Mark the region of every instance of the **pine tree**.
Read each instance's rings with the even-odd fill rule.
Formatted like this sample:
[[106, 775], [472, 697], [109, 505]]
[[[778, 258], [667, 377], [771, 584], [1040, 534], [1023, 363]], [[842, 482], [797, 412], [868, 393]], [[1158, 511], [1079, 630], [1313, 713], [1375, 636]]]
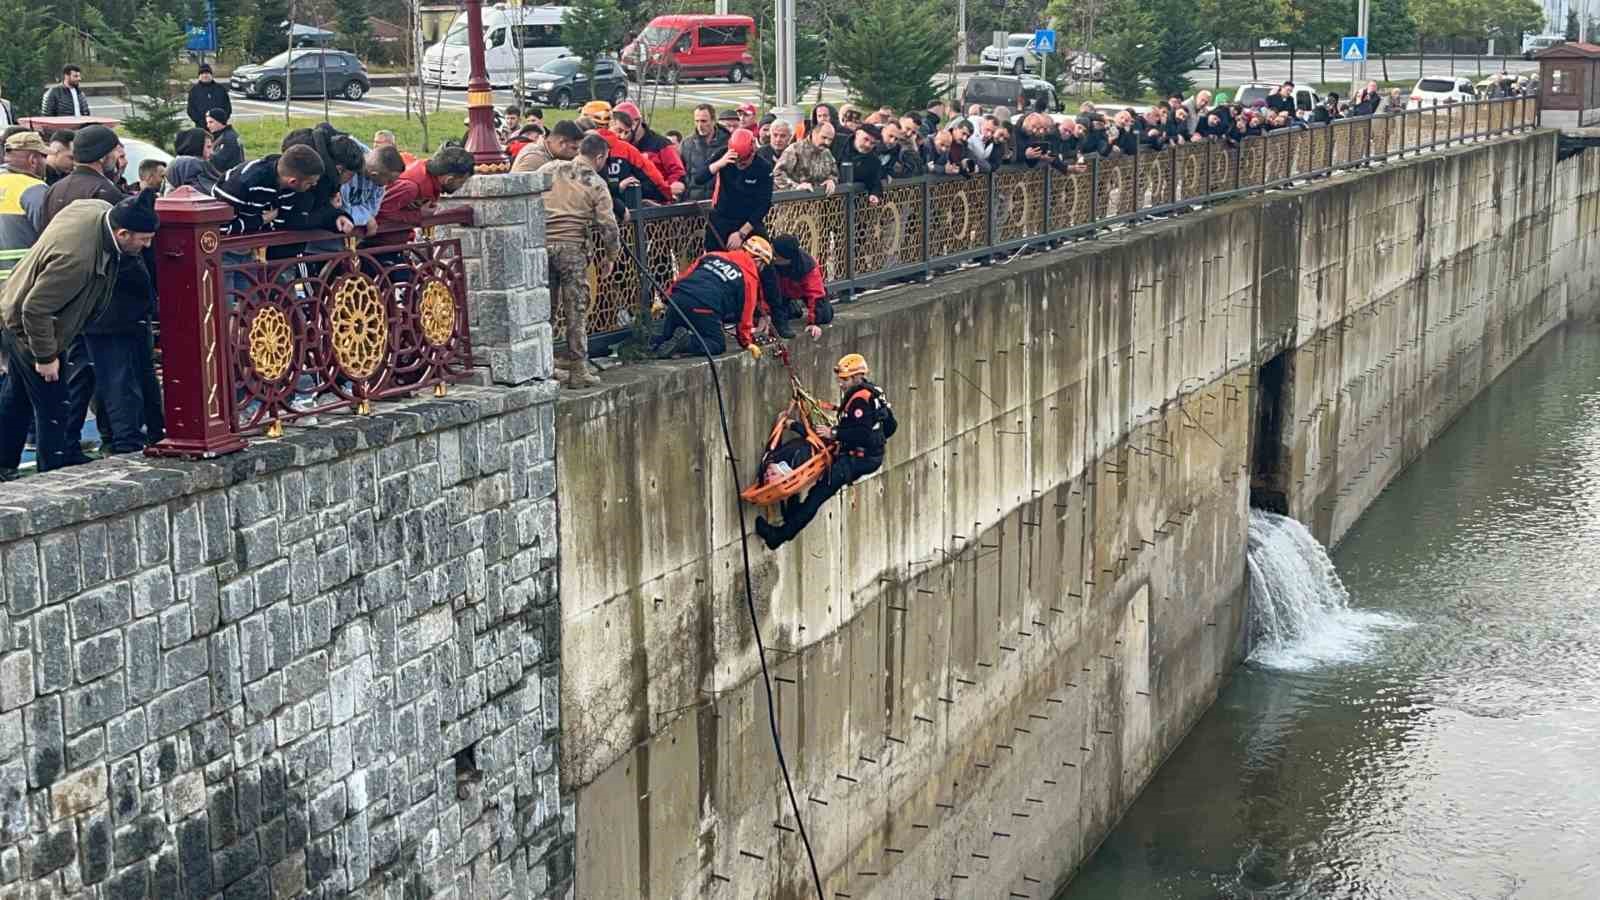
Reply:
[[563, 20], [562, 35], [566, 46], [583, 61], [587, 78], [593, 79], [595, 62], [604, 56], [619, 51], [622, 42], [625, 20], [614, 0], [575, 0], [568, 8]]
[[[1132, 101], [1144, 95], [1144, 79], [1152, 72], [1156, 55], [1155, 48], [1156, 16], [1137, 0], [1121, 0], [1109, 7], [1103, 25], [1102, 51], [1105, 61], [1104, 83], [1108, 92], [1118, 99]], [[1192, 66], [1192, 52], [1188, 62]]]
[[0, 0], [0, 83], [17, 116], [38, 114], [42, 99], [43, 86], [54, 79], [63, 34], [48, 9], [28, 0]]
[[335, 21], [339, 37], [346, 47], [364, 59], [368, 56], [372, 41], [372, 29], [370, 19], [370, 8], [368, 0], [342, 0], [336, 10]]
[[1193, 4], [1187, 0], [1161, 0], [1153, 5], [1159, 26], [1151, 36], [1151, 47], [1148, 76], [1158, 94], [1164, 97], [1174, 94], [1187, 95], [1194, 87], [1194, 82], [1187, 76], [1205, 42], [1201, 33], [1190, 20], [1193, 13]]
[[287, 0], [259, 0], [253, 7], [254, 28], [249, 45], [250, 54], [258, 60], [265, 59], [286, 49], [288, 45], [287, 33], [282, 23], [288, 20], [288, 7]]
[[95, 30], [101, 42], [118, 67], [133, 99], [131, 103], [134, 111], [122, 123], [130, 133], [166, 147], [183, 125], [183, 101], [171, 81], [172, 70], [186, 43], [186, 33], [173, 16], [148, 7], [127, 27], [113, 30], [98, 22]]
[[835, 69], [854, 95], [868, 107], [888, 106], [896, 110], [920, 109], [944, 92], [944, 87], [933, 80], [949, 67], [954, 51], [949, 28], [938, 7], [918, 0], [865, 0], [850, 18], [841, 20], [830, 36], [829, 49]]

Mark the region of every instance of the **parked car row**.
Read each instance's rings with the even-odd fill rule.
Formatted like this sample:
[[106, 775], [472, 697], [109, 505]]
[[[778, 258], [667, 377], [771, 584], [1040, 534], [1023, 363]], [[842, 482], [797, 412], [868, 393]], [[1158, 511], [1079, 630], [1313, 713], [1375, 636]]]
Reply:
[[[1004, 47], [989, 45], [980, 52], [980, 63], [985, 68], [993, 67], [1019, 77], [1027, 72], [1040, 72], [1043, 56], [1034, 49], [1034, 35], [1027, 33], [1008, 34]], [[1083, 80], [1103, 81], [1105, 60], [1097, 54], [1081, 51], [1070, 57], [1066, 64], [1070, 67], [1073, 77]], [[1221, 51], [1212, 44], [1206, 44], [1199, 51], [1194, 62], [1195, 68], [1215, 69], [1221, 61]]]

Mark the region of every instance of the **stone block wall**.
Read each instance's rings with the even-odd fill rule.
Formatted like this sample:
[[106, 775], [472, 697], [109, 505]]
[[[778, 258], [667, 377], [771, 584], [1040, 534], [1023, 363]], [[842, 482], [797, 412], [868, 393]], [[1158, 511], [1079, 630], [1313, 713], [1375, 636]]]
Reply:
[[469, 289], [469, 316], [475, 356], [480, 366], [487, 366], [492, 383], [513, 385], [550, 377], [553, 361], [546, 251], [544, 246], [543, 177], [530, 172], [471, 178], [460, 192], [441, 200], [441, 209], [472, 206], [474, 225], [441, 229], [441, 238], [460, 238]]
[[559, 799], [554, 387], [460, 388], [446, 398], [382, 405], [374, 417], [349, 416], [207, 463], [121, 458], [0, 486], [0, 898], [525, 898], [559, 895], [570, 885], [573, 811]]

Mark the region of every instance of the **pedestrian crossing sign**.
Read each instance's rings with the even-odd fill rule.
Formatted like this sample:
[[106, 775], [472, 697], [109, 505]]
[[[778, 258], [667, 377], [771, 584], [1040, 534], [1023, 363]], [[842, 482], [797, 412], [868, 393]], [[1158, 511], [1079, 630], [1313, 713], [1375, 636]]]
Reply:
[[1346, 36], [1341, 39], [1340, 57], [1344, 62], [1364, 62], [1367, 58], [1367, 38], [1363, 36]]

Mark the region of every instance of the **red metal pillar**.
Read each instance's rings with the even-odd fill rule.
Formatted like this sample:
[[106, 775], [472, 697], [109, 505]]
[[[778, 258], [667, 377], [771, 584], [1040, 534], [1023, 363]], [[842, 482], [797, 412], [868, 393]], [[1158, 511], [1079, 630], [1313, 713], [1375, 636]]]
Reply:
[[[468, 86], [469, 120], [465, 149], [473, 153], [478, 173], [501, 173], [509, 171], [510, 161], [495, 132], [494, 124], [492, 87], [486, 71], [483, 28], [481, 10], [482, 0], [465, 0], [468, 23], [469, 59], [470, 68]], [[517, 45], [521, 36], [509, 36], [514, 49]]]
[[155, 202], [161, 222], [154, 246], [161, 328], [163, 399], [166, 422], [166, 438], [144, 451], [151, 456], [209, 457], [241, 450], [246, 444], [234, 430], [234, 394], [231, 370], [224, 351], [228, 318], [220, 248], [220, 225], [234, 217], [230, 206], [185, 186]]

